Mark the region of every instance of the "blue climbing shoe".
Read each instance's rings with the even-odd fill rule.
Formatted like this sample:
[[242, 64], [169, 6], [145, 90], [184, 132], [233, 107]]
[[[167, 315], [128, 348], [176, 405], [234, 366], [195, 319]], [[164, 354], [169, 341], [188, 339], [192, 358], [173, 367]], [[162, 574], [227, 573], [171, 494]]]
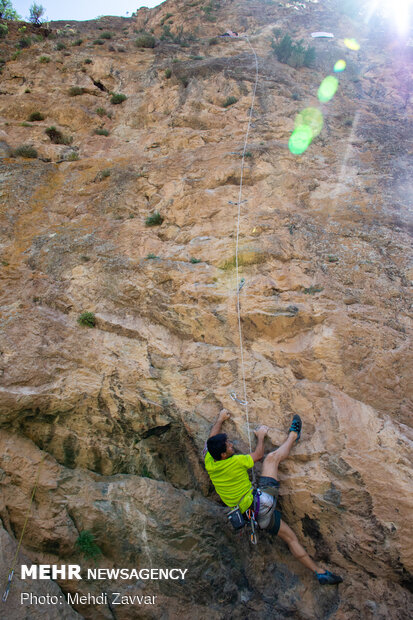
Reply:
[[288, 432], [294, 431], [298, 434], [296, 440], [297, 442], [300, 438], [302, 426], [302, 422], [300, 416], [297, 414], [295, 414]]
[[333, 585], [338, 584], [343, 582], [343, 579], [339, 576], [334, 574], [327, 570], [323, 573], [316, 573], [316, 576], [318, 581], [320, 585]]

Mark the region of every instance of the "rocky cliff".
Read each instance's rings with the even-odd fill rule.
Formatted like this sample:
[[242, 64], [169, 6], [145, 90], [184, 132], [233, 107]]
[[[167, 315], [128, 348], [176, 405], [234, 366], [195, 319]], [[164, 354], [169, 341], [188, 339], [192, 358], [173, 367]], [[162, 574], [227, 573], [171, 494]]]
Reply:
[[[196, 1], [168, 0], [156, 9], [140, 9], [131, 19], [103, 18], [88, 22], [52, 23], [48, 30], [12, 22], [0, 43], [2, 63], [0, 102], [1, 253], [0, 502], [3, 547], [1, 573], [4, 584], [22, 530], [37, 473], [40, 477], [18, 562], [94, 565], [76, 545], [82, 532], [91, 531], [101, 553], [94, 562], [101, 567], [181, 567], [189, 569], [183, 582], [53, 582], [48, 590], [99, 594], [102, 590], [157, 595], [157, 606], [80, 604], [58, 609], [21, 606], [19, 576], [0, 612], [6, 618], [113, 618], [194, 618], [401, 619], [413, 616], [411, 524], [411, 338], [413, 262], [411, 258], [411, 185], [412, 47], [376, 18], [367, 21], [338, 2]], [[268, 451], [281, 444], [293, 412], [300, 412], [304, 425], [302, 439], [281, 469], [282, 515], [312, 555], [346, 580], [337, 588], [321, 589], [278, 540], [262, 535], [257, 549], [233, 534], [202, 465], [202, 448], [213, 420], [223, 405], [234, 413], [227, 429], [240, 452], [248, 450], [245, 408], [231, 401], [230, 392], [242, 393], [236, 302], [235, 231], [242, 153], [255, 80], [255, 58], [246, 40], [215, 38], [228, 28], [248, 35], [258, 58], [259, 78], [245, 162], [240, 228], [241, 317], [251, 428], [263, 422], [269, 426]], [[323, 129], [302, 155], [293, 155], [287, 147], [297, 114], [310, 106], [323, 112]], [[272, 45], [286, 35], [316, 49], [312, 63], [278, 61]], [[322, 105], [317, 98], [318, 86], [339, 59], [347, 60], [335, 97]], [[335, 38], [311, 40], [312, 31], [329, 31]], [[356, 38], [360, 50], [346, 48], [344, 38]]]

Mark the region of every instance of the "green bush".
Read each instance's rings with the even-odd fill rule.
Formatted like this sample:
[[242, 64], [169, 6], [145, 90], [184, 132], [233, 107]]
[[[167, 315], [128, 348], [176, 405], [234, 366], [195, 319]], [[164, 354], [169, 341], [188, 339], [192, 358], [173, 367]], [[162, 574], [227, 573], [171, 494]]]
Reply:
[[55, 144], [59, 144], [68, 145], [72, 143], [73, 139], [69, 137], [63, 135], [61, 131], [57, 129], [56, 128], [55, 126], [51, 126], [45, 130], [46, 135], [50, 138], [51, 142]]
[[31, 158], [33, 159], [38, 157], [38, 154], [36, 150], [33, 146], [29, 145], [23, 145], [19, 147], [18, 147], [13, 151], [13, 155], [16, 157]]
[[95, 327], [96, 323], [96, 318], [93, 312], [84, 312], [79, 315], [79, 316], [77, 320], [78, 324], [92, 328]]
[[70, 97], [78, 96], [84, 94], [84, 88], [76, 86], [72, 86], [69, 90], [68, 93]]
[[66, 161], [78, 161], [79, 159], [79, 155], [77, 151], [71, 151], [65, 158]]
[[42, 56], [39, 58], [39, 62], [45, 64], [49, 63], [51, 59], [49, 58], [51, 57], [46, 56]]
[[156, 41], [154, 36], [150, 34], [146, 33], [141, 35], [135, 40], [135, 45], [140, 48], [154, 48], [155, 46]]
[[127, 98], [127, 96], [123, 94], [116, 93], [112, 93], [111, 102], [111, 103], [115, 105], [120, 104], [126, 100]]
[[149, 253], [146, 257], [146, 259], [157, 259], [160, 258], [156, 255], [152, 253]]
[[165, 70], [165, 78], [169, 79], [171, 77], [172, 73], [171, 69], [169, 68]]
[[229, 96], [222, 105], [222, 107], [228, 107], [234, 104], [239, 100], [233, 96]]
[[55, 47], [55, 48], [58, 52], [59, 51], [66, 49], [66, 45], [62, 42], [58, 41]]
[[102, 45], [106, 42], [105, 41], [101, 39], [97, 39], [93, 41], [93, 45]]
[[192, 264], [196, 264], [201, 262], [201, 259], [197, 259], [197, 258], [192, 257], [191, 256], [190, 261]]
[[189, 82], [189, 78], [186, 76], [181, 76], [179, 79], [179, 80], [184, 87], [185, 89], [188, 86]]
[[3, 38], [7, 36], [8, 32], [8, 26], [5, 24], [0, 24], [0, 38]]
[[82, 39], [76, 39], [73, 43], [72, 41], [72, 46], [78, 46], [82, 45], [83, 41]]
[[149, 227], [161, 225], [163, 223], [164, 219], [157, 210], [152, 215], [148, 216], [145, 220], [145, 225]]
[[93, 132], [97, 135], [109, 136], [109, 131], [103, 128], [98, 128]]
[[308, 294], [312, 295], [322, 291], [323, 289], [323, 287], [313, 286], [308, 287], [310, 288], [304, 288], [303, 290], [304, 294]]
[[211, 46], [216, 45], [219, 43], [219, 39], [216, 37], [214, 37], [210, 39], [209, 40], [208, 44]]
[[111, 170], [109, 169], [103, 169], [100, 174], [102, 178], [106, 178], [110, 176], [111, 172]]
[[107, 40], [112, 39], [112, 34], [109, 32], [102, 32], [100, 36], [101, 39], [105, 39]]
[[29, 48], [31, 45], [31, 39], [28, 37], [23, 37], [18, 41], [17, 45], [20, 49]]
[[92, 59], [88, 58], [86, 60], [85, 58], [84, 64], [91, 64], [93, 63]]
[[104, 108], [100, 107], [96, 109], [96, 114], [101, 117], [105, 116], [106, 114], [106, 110]]
[[41, 121], [45, 119], [45, 116], [41, 113], [37, 111], [36, 112], [32, 112], [29, 116], [27, 120], [30, 122]]
[[280, 62], [284, 63], [296, 68], [304, 66], [310, 67], [315, 62], [315, 48], [311, 47], [304, 48], [303, 41], [294, 42], [289, 34], [285, 34], [283, 38], [279, 41], [274, 39], [271, 45], [272, 45], [273, 50]]
[[80, 532], [79, 536], [76, 541], [76, 546], [85, 558], [94, 560], [98, 558], [103, 553], [97, 544], [96, 544], [94, 535], [88, 530], [83, 530], [85, 531]]

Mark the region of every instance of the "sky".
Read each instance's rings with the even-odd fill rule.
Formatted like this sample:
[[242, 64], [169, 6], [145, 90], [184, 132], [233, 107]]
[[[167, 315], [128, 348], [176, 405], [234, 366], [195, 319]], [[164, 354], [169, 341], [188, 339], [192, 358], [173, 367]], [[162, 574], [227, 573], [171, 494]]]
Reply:
[[[90, 0], [86, 3], [85, 0], [71, 0], [69, 3], [62, 0], [36, 0], [36, 4], [41, 4], [45, 9], [45, 16], [50, 20], [79, 20], [79, 21], [91, 19], [104, 15], [112, 15], [128, 17], [139, 8], [143, 6], [151, 8], [162, 3], [160, 0]], [[22, 18], [26, 20], [30, 13], [29, 8], [33, 4], [33, 0], [11, 0], [13, 7]]]

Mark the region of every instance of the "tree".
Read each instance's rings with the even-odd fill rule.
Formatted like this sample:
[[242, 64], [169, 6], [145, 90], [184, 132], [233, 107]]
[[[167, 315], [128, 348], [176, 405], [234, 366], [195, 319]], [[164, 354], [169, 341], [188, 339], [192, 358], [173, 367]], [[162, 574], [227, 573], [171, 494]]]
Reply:
[[43, 16], [45, 12], [45, 8], [41, 5], [37, 5], [34, 1], [30, 8], [30, 14], [29, 21], [35, 25], [36, 26], [40, 26], [43, 21], [42, 16]]
[[18, 20], [21, 18], [13, 8], [11, 0], [0, 0], [0, 17], [1, 19], [10, 20]]

